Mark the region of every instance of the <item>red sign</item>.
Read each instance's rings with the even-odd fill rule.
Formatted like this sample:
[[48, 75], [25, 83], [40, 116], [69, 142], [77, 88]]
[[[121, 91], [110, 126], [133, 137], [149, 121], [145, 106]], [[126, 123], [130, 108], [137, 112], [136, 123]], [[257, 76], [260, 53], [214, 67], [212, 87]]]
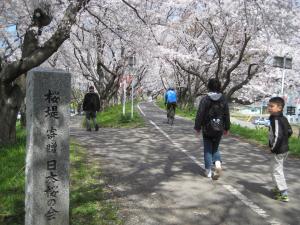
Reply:
[[130, 84], [132, 82], [133, 78], [133, 76], [131, 75], [123, 75], [120, 80], [120, 83], [125, 84]]

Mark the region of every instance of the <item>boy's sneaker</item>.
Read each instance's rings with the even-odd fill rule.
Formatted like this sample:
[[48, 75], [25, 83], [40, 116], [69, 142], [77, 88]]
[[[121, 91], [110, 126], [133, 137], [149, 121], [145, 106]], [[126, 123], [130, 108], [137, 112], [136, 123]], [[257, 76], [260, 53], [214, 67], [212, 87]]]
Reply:
[[88, 128], [87, 131], [91, 131], [91, 128]]
[[222, 170], [221, 166], [221, 162], [220, 161], [216, 161], [215, 163], [215, 167], [216, 167], [212, 178], [215, 180], [218, 180], [221, 175]]
[[280, 194], [280, 192], [278, 188], [276, 187], [274, 188], [273, 189], [272, 187], [271, 192], [276, 195], [279, 194]]
[[289, 200], [288, 195], [283, 194], [279, 193], [276, 195], [275, 194], [275, 199], [283, 202], [288, 202]]

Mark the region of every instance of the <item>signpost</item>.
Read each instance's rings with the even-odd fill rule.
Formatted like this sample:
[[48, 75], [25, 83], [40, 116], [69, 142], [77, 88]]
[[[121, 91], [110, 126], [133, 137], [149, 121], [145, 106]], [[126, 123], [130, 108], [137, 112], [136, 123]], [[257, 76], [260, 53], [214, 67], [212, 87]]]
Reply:
[[125, 79], [123, 77], [123, 114], [125, 117], [125, 112], [126, 98], [126, 76]]
[[131, 81], [132, 83], [133, 77], [134, 76], [128, 75], [123, 75], [121, 79], [121, 83], [120, 84], [122, 85], [123, 91], [123, 101], [122, 99], [123, 107], [123, 115], [125, 115], [126, 111], [126, 93], [127, 83], [128, 85]]

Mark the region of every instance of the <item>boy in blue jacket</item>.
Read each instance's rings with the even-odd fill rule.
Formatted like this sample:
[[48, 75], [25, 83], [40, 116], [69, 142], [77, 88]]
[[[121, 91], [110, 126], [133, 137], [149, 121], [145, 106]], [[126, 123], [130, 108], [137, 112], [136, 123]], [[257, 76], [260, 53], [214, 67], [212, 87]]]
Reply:
[[268, 111], [270, 114], [269, 140], [269, 145], [272, 155], [271, 169], [272, 179], [276, 187], [272, 190], [275, 195], [275, 199], [280, 201], [289, 202], [288, 196], [286, 180], [284, 174], [284, 169], [283, 165], [288, 155], [289, 148], [288, 143], [288, 139], [292, 134], [292, 130], [290, 125], [287, 119], [283, 116], [284, 100], [280, 97], [274, 97], [269, 100], [268, 107]]

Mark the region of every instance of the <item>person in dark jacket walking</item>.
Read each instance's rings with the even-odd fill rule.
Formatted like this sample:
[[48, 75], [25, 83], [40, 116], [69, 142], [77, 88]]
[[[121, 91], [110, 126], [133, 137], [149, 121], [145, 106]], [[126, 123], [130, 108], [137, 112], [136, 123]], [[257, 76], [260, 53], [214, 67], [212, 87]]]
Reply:
[[[194, 129], [196, 130], [196, 134], [200, 135], [200, 130], [202, 130], [204, 146], [204, 152], [205, 172], [207, 177], [212, 178], [216, 180], [220, 177], [222, 168], [221, 165], [221, 156], [219, 148], [219, 144], [221, 140], [223, 134], [227, 135], [230, 128], [230, 122], [229, 109], [228, 104], [224, 96], [221, 92], [221, 85], [218, 79], [213, 78], [208, 81], [207, 87], [209, 92], [200, 102], [198, 109], [195, 120], [195, 124]], [[213, 162], [215, 165], [215, 170], [216, 171], [212, 172], [212, 166]]]
[[284, 162], [288, 155], [289, 148], [288, 143], [288, 139], [293, 133], [290, 125], [287, 119], [283, 115], [283, 109], [285, 104], [283, 99], [280, 97], [274, 97], [269, 100], [268, 107], [268, 111], [270, 114], [269, 140], [269, 145], [272, 155], [273, 153], [271, 164], [271, 171], [272, 179], [276, 187], [271, 190], [275, 195], [275, 199], [280, 201], [289, 202], [288, 196], [286, 180], [284, 174]]
[[99, 96], [98, 94], [94, 92], [94, 87], [92, 86], [89, 87], [89, 92], [85, 94], [82, 107], [85, 112], [86, 115], [87, 131], [91, 131], [91, 124], [90, 120], [92, 119], [94, 126], [96, 131], [98, 131], [99, 127], [96, 121], [96, 114], [100, 109], [100, 101]]

